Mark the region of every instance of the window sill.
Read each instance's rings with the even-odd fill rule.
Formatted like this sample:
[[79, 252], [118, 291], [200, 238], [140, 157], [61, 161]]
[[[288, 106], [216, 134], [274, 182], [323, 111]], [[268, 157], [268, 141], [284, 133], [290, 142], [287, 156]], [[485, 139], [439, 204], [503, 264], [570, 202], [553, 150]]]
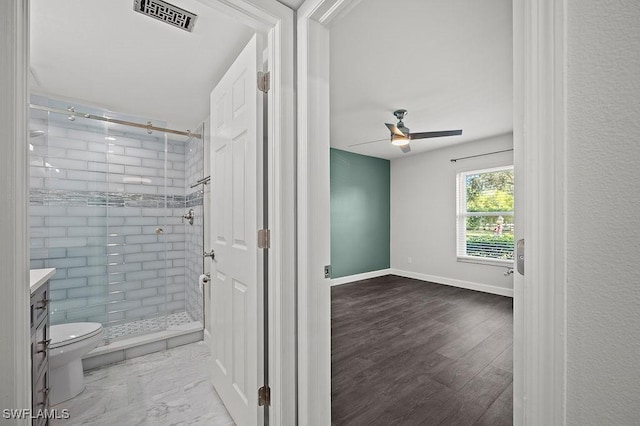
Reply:
[[514, 265], [513, 260], [501, 260], [497, 259], [483, 258], [467, 256], [458, 256], [457, 259], [458, 262], [470, 263], [487, 265], [491, 266], [506, 267], [513, 267]]

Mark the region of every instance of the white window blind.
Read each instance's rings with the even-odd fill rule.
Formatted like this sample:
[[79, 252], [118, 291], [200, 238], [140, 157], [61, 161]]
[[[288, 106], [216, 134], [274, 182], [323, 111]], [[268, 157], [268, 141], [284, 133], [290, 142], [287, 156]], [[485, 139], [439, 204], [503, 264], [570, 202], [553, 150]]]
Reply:
[[489, 263], [508, 264], [513, 263], [514, 251], [514, 181], [513, 166], [503, 167], [462, 172], [457, 174], [457, 256], [459, 260], [477, 261]]

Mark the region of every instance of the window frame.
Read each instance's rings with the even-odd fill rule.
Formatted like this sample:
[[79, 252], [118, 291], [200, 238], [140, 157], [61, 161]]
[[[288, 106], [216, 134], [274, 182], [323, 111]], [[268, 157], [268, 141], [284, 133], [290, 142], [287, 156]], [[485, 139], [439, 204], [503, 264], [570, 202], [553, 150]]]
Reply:
[[514, 168], [513, 164], [501, 166], [479, 169], [475, 169], [456, 172], [456, 258], [458, 262], [510, 267], [514, 266], [514, 260], [507, 260], [476, 256], [470, 256], [466, 254], [466, 242], [467, 238], [466, 221], [467, 217], [474, 216], [485, 216], [489, 215], [504, 216], [515, 216], [515, 205], [513, 211], [487, 212], [467, 212], [466, 209], [467, 200], [466, 195], [466, 176], [486, 173], [509, 170], [513, 172]]

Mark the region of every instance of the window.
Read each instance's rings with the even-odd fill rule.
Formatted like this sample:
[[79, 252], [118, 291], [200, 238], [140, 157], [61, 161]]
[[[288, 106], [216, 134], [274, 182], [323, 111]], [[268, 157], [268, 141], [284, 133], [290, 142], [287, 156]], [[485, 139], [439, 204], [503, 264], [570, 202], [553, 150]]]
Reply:
[[514, 180], [513, 166], [463, 172], [457, 174], [457, 256], [460, 261], [475, 261], [483, 263], [508, 264], [513, 263], [514, 251]]

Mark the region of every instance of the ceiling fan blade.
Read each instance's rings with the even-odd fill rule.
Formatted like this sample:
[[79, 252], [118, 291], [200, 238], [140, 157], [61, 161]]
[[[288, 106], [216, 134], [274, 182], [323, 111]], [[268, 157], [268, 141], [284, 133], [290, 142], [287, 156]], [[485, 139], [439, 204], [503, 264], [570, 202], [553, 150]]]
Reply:
[[410, 143], [405, 145], [399, 146], [403, 153], [407, 153], [411, 151]]
[[386, 138], [382, 139], [376, 140], [364, 142], [348, 145], [348, 147], [352, 147], [362, 145], [369, 144], [377, 142], [385, 141], [389, 141], [389, 138]]
[[418, 139], [431, 138], [451, 136], [456, 136], [462, 134], [462, 130], [448, 130], [446, 131], [425, 132], [411, 133], [409, 135], [410, 139]]
[[385, 124], [387, 127], [391, 132], [393, 134], [400, 136], [406, 136], [403, 132], [399, 130], [397, 126], [393, 124], [385, 123]]

